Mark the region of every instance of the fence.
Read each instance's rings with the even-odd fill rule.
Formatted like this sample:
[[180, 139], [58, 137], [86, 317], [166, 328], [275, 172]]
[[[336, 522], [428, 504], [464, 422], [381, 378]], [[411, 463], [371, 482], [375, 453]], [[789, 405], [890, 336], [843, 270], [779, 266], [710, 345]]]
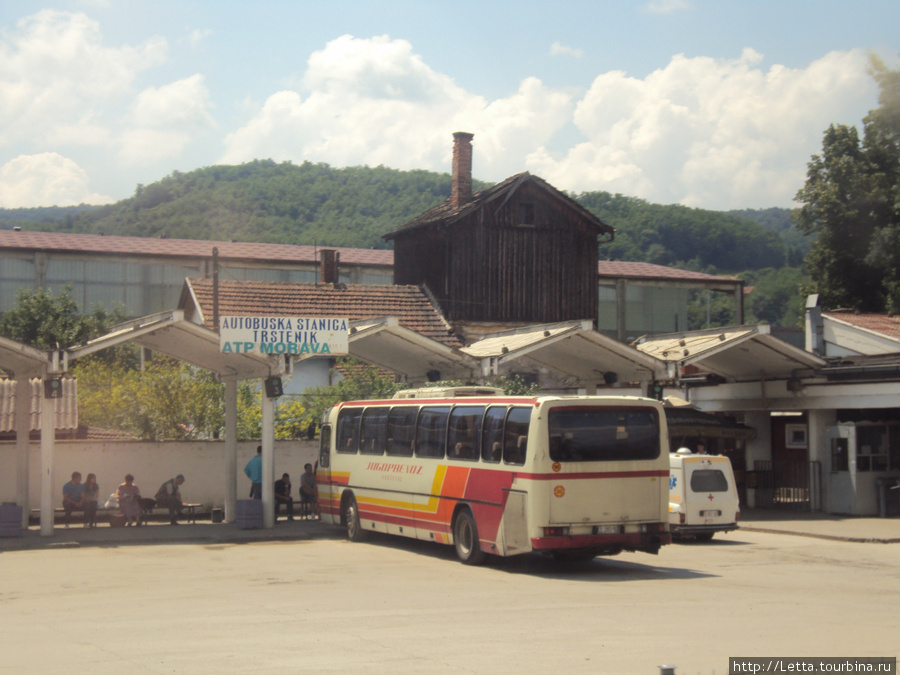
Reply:
[[821, 488], [821, 463], [817, 461], [790, 462], [767, 460], [755, 460], [754, 465], [754, 483], [757, 508], [775, 508], [787, 510], [820, 511], [822, 495]]

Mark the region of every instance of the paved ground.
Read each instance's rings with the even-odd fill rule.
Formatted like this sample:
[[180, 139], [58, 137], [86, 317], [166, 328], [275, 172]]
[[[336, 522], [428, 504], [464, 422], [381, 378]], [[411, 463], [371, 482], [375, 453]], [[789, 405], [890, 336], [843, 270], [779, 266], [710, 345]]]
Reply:
[[[66, 529], [58, 525], [52, 537], [41, 536], [39, 526], [32, 526], [19, 537], [0, 537], [0, 551], [59, 547], [141, 545], [176, 543], [236, 543], [256, 541], [283, 541], [322, 538], [338, 538], [342, 536], [342, 529], [310, 520], [278, 521], [273, 529], [240, 529], [233, 523], [212, 523], [207, 519], [199, 518], [197, 523], [174, 526], [159, 521], [139, 528], [112, 528], [102, 522], [97, 528], [85, 530], [79, 524]], [[742, 511], [741, 528], [750, 531], [781, 533], [845, 541], [881, 543], [900, 543], [900, 517], [878, 518], [845, 517], [828, 515], [764, 510]], [[716, 536], [726, 539], [734, 533]]]
[[[493, 559], [477, 569], [457, 563], [452, 547], [378, 535], [361, 544], [346, 541], [339, 530], [312, 522], [293, 522], [268, 531], [248, 531], [235, 538], [235, 527], [211, 524], [63, 532], [51, 539], [63, 542], [115, 536], [105, 544], [0, 552], [0, 674], [54, 675], [75, 669], [92, 675], [196, 673], [353, 673], [403, 675], [535, 673], [659, 675], [659, 664], [676, 664], [678, 675], [722, 675], [731, 656], [888, 657], [897, 654], [897, 611], [900, 600], [900, 559], [897, 545], [849, 542], [741, 529], [705, 543], [667, 546], [659, 555], [623, 554], [578, 565], [561, 565], [540, 555]], [[291, 540], [254, 542], [251, 538], [283, 536]]]

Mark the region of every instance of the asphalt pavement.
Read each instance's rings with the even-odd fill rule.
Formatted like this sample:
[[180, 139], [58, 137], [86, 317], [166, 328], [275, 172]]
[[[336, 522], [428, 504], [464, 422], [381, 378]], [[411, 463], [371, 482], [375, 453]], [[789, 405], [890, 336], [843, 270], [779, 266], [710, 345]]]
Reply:
[[[68, 529], [57, 523], [52, 536], [42, 536], [38, 525], [32, 525], [18, 537], [0, 537], [0, 551], [97, 546], [111, 546], [173, 544], [179, 543], [209, 545], [344, 537], [342, 529], [310, 519], [278, 520], [273, 528], [243, 528], [234, 523], [212, 523], [208, 514], [198, 515], [196, 523], [169, 524], [166, 520], [154, 521], [140, 527], [110, 527], [108, 523], [100, 522], [96, 528], [86, 529], [80, 524], [73, 524]], [[754, 509], [742, 512], [739, 524], [741, 529], [789, 535], [869, 543], [900, 543], [900, 515], [886, 518], [841, 516], [812, 513]], [[736, 536], [733, 532], [722, 537]]]

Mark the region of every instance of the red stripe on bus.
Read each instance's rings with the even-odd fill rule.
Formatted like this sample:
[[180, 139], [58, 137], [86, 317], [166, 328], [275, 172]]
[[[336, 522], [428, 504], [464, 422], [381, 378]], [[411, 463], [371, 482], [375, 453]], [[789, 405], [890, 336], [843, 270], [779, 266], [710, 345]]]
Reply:
[[604, 479], [617, 478], [652, 477], [669, 477], [669, 470], [664, 470], [627, 471], [613, 472], [601, 472], [555, 473], [527, 473], [515, 472], [517, 477], [529, 480], [549, 480], [590, 479], [600, 478]]

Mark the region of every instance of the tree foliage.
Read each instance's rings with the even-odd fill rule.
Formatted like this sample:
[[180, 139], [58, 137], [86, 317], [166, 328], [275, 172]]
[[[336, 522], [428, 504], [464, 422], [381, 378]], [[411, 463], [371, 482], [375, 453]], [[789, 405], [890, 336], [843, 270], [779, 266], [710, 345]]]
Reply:
[[0, 315], [0, 335], [41, 350], [62, 349], [85, 342], [104, 333], [118, 318], [118, 313], [112, 313], [98, 307], [89, 315], [82, 314], [71, 294], [71, 286], [67, 286], [61, 294], [55, 296], [52, 291], [40, 288], [19, 290], [15, 307]]
[[820, 295], [823, 306], [831, 308], [845, 307], [868, 312], [897, 312], [900, 308], [900, 71], [889, 70], [877, 57], [871, 57], [870, 72], [880, 88], [879, 106], [864, 118], [862, 140], [856, 128], [844, 125], [833, 125], [825, 132], [821, 154], [813, 156], [808, 165], [806, 184], [798, 193], [797, 200], [803, 204], [796, 216], [800, 231], [816, 236], [816, 240], [806, 262], [816, 292]]

